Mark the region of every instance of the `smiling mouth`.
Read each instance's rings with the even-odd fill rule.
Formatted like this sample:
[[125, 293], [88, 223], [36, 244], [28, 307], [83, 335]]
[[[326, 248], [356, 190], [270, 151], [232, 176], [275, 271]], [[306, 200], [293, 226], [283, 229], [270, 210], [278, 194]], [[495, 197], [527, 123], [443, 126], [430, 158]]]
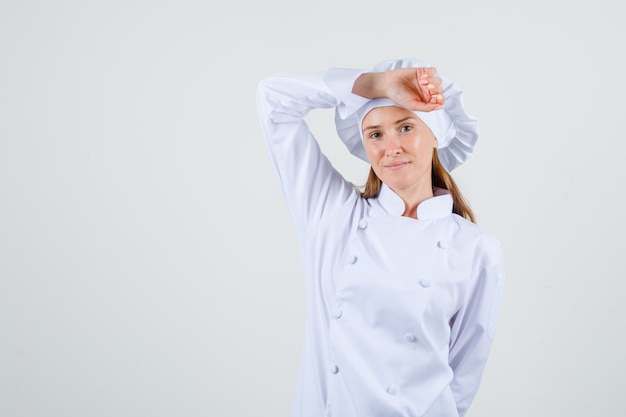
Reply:
[[386, 165], [384, 167], [390, 170], [396, 170], [400, 169], [409, 164], [409, 162], [394, 162], [394, 163]]

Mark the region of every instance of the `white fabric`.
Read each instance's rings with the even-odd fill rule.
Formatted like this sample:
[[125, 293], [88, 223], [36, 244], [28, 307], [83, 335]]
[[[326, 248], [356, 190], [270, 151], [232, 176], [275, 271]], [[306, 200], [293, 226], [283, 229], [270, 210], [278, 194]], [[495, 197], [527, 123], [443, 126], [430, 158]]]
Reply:
[[[413, 111], [417, 116], [425, 122], [438, 140], [438, 155], [443, 166], [449, 173], [462, 164], [472, 153], [478, 138], [478, 123], [476, 119], [465, 112], [463, 105], [463, 94], [461, 89], [455, 84], [441, 75], [437, 74], [442, 80], [443, 93], [445, 100], [443, 109], [429, 112]], [[354, 155], [368, 162], [362, 142], [361, 122], [368, 109], [371, 110], [379, 99], [368, 100], [350, 93], [353, 85], [349, 86], [350, 90], [346, 91], [346, 78], [360, 75], [363, 70], [334, 69], [326, 73], [325, 80], [332, 92], [347, 99], [337, 107], [335, 120], [337, 132], [344, 143]], [[393, 69], [412, 67], [431, 67], [431, 65], [415, 59], [396, 59], [384, 61], [373, 67], [372, 72], [380, 72]]]
[[279, 74], [259, 82], [257, 98], [260, 122], [279, 181], [299, 236], [306, 278], [306, 307], [307, 317], [300, 375], [291, 417], [369, 417], [400, 416], [455, 417], [464, 415], [477, 390], [493, 338], [503, 278], [500, 246], [497, 240], [473, 224], [451, 213], [452, 200], [445, 190], [435, 189], [435, 196], [418, 205], [418, 220], [403, 217], [404, 203], [392, 190], [384, 185], [379, 198], [366, 200], [335, 170], [323, 154], [303, 119], [310, 109], [336, 107], [347, 114], [359, 107], [360, 99], [349, 92], [359, 72], [337, 70], [345, 76], [345, 84], [335, 83], [333, 90], [324, 82], [324, 73]]

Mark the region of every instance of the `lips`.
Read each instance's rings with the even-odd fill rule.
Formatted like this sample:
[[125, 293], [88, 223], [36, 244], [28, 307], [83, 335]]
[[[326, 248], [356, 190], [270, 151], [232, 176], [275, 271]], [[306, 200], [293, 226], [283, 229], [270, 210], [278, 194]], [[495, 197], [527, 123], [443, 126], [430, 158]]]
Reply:
[[399, 161], [388, 164], [386, 164], [385, 167], [386, 168], [390, 170], [397, 170], [402, 168], [409, 164], [409, 162], [403, 161]]

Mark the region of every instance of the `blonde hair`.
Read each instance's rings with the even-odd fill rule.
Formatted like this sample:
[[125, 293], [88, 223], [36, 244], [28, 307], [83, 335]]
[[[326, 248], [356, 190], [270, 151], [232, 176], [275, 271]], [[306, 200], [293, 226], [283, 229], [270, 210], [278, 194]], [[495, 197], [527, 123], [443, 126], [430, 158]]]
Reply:
[[[438, 156], [437, 149], [433, 149], [433, 153], [431, 174], [433, 187], [443, 188], [449, 191], [453, 201], [453, 213], [457, 214], [473, 223], [476, 223], [475, 216], [468, 203], [464, 198], [451, 175], [447, 172], [441, 163]], [[361, 195], [364, 198], [376, 198], [380, 193], [382, 182], [377, 176], [372, 168], [370, 167], [369, 175]]]

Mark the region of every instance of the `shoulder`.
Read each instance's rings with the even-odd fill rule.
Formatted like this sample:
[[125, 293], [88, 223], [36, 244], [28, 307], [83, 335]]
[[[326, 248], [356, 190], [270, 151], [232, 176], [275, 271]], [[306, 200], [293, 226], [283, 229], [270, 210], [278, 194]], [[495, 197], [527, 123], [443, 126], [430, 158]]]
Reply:
[[458, 237], [463, 241], [473, 246], [475, 251], [491, 259], [499, 259], [502, 255], [502, 248], [499, 239], [489, 232], [480, 226], [456, 214], [453, 214], [453, 220], [458, 229]]

